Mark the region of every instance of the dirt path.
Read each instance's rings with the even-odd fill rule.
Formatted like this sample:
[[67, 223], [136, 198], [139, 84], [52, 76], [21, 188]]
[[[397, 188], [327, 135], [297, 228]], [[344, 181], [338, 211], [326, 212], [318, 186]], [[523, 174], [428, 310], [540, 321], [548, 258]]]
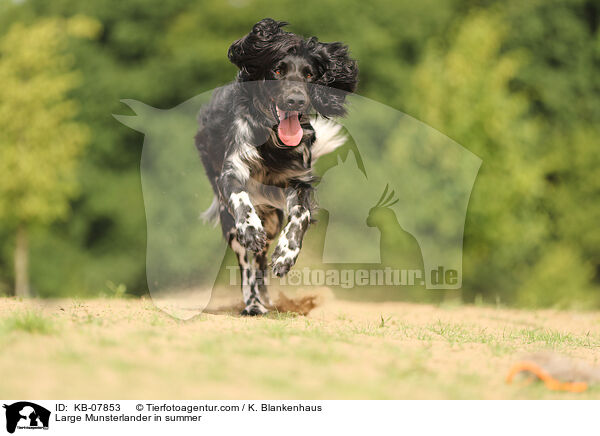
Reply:
[[504, 380], [510, 366], [525, 352], [550, 351], [595, 364], [600, 363], [600, 313], [532, 311], [460, 306], [438, 307], [405, 303], [363, 303], [340, 301], [327, 295], [307, 317], [280, 313], [261, 318], [242, 318], [233, 314], [234, 304], [221, 302], [213, 304], [210, 312], [188, 321], [175, 320], [156, 309], [150, 300], [72, 300], [21, 302], [14, 299], [0, 299], [0, 398], [313, 398], [317, 399], [340, 398], [600, 398], [600, 389], [593, 388], [582, 394], [551, 392], [539, 385], [507, 385]]

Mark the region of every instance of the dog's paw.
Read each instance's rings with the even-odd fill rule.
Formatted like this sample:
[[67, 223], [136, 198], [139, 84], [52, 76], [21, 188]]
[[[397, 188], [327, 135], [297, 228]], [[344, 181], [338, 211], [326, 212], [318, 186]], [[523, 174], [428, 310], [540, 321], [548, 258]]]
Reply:
[[259, 252], [263, 250], [266, 244], [267, 236], [257, 216], [255, 220], [248, 219], [237, 226], [236, 225], [237, 238], [240, 244], [247, 249], [253, 252]]
[[266, 314], [269, 311], [266, 307], [261, 304], [257, 302], [247, 306], [241, 311], [241, 315], [244, 316], [257, 316]]
[[272, 264], [272, 270], [274, 275], [278, 277], [282, 277], [286, 275], [289, 271], [293, 265], [293, 262], [289, 259], [281, 259], [283, 260], [278, 260]]
[[[301, 248], [296, 244], [290, 244], [290, 242], [284, 233], [282, 234], [272, 256], [271, 263], [273, 273], [278, 277], [282, 277], [289, 272], [291, 268], [295, 263]], [[293, 245], [294, 248], [290, 248], [290, 245]]]

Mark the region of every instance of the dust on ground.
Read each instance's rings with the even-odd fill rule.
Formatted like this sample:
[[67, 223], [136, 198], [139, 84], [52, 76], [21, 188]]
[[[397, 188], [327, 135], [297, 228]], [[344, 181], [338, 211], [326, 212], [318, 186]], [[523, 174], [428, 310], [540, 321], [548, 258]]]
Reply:
[[7, 398], [254, 398], [307, 399], [382, 398], [485, 398], [600, 398], [600, 390], [595, 387], [581, 394], [552, 392], [539, 385], [505, 384], [505, 376], [519, 356], [537, 352], [551, 352], [597, 365], [600, 361], [600, 313], [546, 310], [530, 311], [503, 308], [454, 305], [438, 306], [396, 302], [371, 303], [336, 300], [328, 289], [296, 295], [283, 295], [276, 299], [279, 310], [263, 317], [249, 318], [237, 316], [239, 301], [213, 301], [205, 313], [188, 321], [175, 320], [157, 309], [150, 299], [59, 300], [19, 301], [13, 298], [0, 298], [0, 373], [4, 374], [0, 387], [0, 397]]

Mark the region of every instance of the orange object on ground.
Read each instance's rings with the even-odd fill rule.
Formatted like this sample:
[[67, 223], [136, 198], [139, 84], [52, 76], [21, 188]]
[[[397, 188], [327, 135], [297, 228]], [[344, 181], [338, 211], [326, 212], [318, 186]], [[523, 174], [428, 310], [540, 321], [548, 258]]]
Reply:
[[585, 382], [562, 382], [554, 378], [542, 368], [534, 362], [528, 361], [524, 361], [513, 365], [506, 379], [507, 383], [511, 383], [514, 377], [521, 372], [529, 372], [544, 382], [548, 389], [558, 391], [581, 392], [586, 391], [589, 385]]
[[587, 390], [590, 385], [600, 383], [600, 367], [592, 365], [584, 361], [573, 359], [550, 352], [540, 352], [523, 357], [523, 359], [512, 366], [506, 378], [506, 383], [511, 383], [516, 376], [521, 374], [525, 375], [529, 375], [530, 381], [536, 379], [542, 380], [547, 388], [554, 391], [581, 392]]

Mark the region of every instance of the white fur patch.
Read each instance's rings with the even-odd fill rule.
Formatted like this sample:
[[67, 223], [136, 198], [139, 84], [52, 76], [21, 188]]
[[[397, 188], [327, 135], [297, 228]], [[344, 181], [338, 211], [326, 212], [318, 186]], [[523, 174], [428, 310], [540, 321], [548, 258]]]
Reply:
[[311, 124], [315, 131], [315, 141], [311, 148], [312, 163], [314, 164], [319, 157], [324, 155], [330, 153], [344, 144], [347, 140], [347, 136], [341, 132], [343, 126], [339, 124], [319, 116], [317, 116], [311, 119]]
[[256, 147], [250, 144], [251, 136], [250, 128], [246, 120], [240, 119], [235, 120], [235, 139], [239, 149], [227, 158], [227, 161], [231, 169], [240, 181], [245, 182], [250, 178], [250, 165], [259, 162], [261, 158]]
[[235, 153], [228, 157], [227, 161], [231, 171], [235, 174], [236, 178], [242, 182], [247, 181], [250, 175], [250, 171], [249, 167], [246, 162], [244, 162], [240, 153]]
[[231, 203], [235, 209], [243, 205], [251, 209], [248, 216], [243, 222], [236, 225], [236, 229], [243, 233], [244, 233], [249, 226], [254, 228], [258, 230], [262, 230], [262, 223], [253, 206], [250, 200], [248, 193], [244, 191], [239, 192], [231, 194], [230, 199]]
[[255, 211], [252, 211], [249, 216], [247, 220], [246, 219], [247, 224], [258, 229], [262, 227], [262, 223], [259, 217]]
[[250, 132], [250, 127], [247, 121], [243, 119], [235, 119], [236, 133], [236, 140], [240, 143], [247, 143], [250, 138], [251, 130]]
[[280, 235], [277, 246], [283, 255], [276, 259], [275, 264], [284, 263], [286, 259], [292, 260], [293, 264], [299, 253], [300, 249], [299, 247], [293, 250], [289, 248], [289, 241], [286, 235], [290, 225], [289, 223], [284, 230]]
[[247, 206], [252, 207], [252, 205], [249, 198], [248, 193], [244, 191], [242, 191], [238, 193], [232, 193], [230, 197], [230, 201], [234, 208], [236, 208], [242, 205], [242, 204]]
[[[295, 224], [301, 226], [302, 222], [310, 219], [310, 211], [306, 209], [302, 206], [296, 205], [290, 211], [290, 224]], [[302, 213], [299, 212], [302, 211]]]

